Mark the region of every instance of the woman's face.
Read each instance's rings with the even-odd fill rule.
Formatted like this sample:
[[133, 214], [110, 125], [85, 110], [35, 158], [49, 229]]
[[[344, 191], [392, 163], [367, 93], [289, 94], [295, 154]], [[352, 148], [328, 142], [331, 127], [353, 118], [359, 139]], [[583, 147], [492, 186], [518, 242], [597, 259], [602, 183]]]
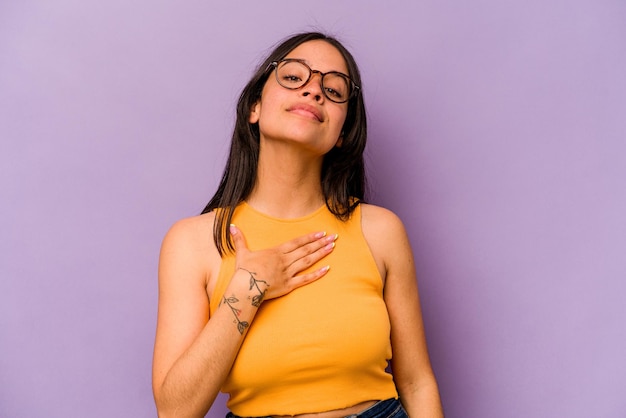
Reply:
[[[347, 114], [348, 104], [331, 102], [322, 92], [320, 73], [313, 73], [307, 84], [295, 91], [283, 87], [276, 81], [275, 70], [270, 75], [262, 91], [261, 99], [254, 105], [249, 118], [250, 123], [258, 123], [262, 145], [266, 141], [286, 141], [293, 144], [299, 144], [305, 150], [323, 156], [336, 145], [341, 145], [341, 132]], [[302, 60], [312, 69], [323, 72], [338, 71], [348, 75], [347, 65], [341, 53], [333, 46], [321, 39], [303, 43], [290, 52], [286, 57]]]

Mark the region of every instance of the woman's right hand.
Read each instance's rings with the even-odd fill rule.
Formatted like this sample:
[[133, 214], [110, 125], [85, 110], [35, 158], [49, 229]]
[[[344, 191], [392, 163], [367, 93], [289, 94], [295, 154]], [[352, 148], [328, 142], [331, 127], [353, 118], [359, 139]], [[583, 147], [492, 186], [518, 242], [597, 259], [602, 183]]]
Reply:
[[250, 274], [250, 291], [255, 285], [260, 293], [256, 301], [260, 304], [261, 300], [276, 298], [284, 295], [299, 287], [312, 282], [324, 276], [330, 268], [328, 265], [306, 274], [299, 274], [332, 252], [337, 238], [336, 234], [328, 235], [324, 232], [311, 233], [291, 240], [272, 248], [256, 251], [249, 251], [243, 233], [235, 225], [231, 225], [230, 229], [236, 253], [236, 271], [243, 270]]

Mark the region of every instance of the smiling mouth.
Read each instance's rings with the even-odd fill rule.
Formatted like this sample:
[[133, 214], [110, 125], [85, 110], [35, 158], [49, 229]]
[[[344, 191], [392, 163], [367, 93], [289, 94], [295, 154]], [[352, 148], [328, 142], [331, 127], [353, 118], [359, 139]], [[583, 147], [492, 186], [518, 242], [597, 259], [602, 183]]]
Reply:
[[290, 107], [289, 112], [296, 114], [321, 122], [323, 121], [322, 116], [314, 109], [308, 107], [302, 106], [295, 106], [291, 108]]

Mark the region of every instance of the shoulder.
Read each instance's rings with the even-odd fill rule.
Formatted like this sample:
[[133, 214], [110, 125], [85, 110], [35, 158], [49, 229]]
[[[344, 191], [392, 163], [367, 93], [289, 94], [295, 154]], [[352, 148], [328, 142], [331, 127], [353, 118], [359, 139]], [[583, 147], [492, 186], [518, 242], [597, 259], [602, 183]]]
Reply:
[[213, 240], [213, 226], [215, 218], [215, 213], [211, 212], [206, 214], [185, 218], [177, 221], [170, 227], [163, 240], [161, 248], [160, 259], [161, 268], [169, 266], [179, 269], [194, 269], [197, 273], [201, 272], [206, 281], [212, 276], [212, 266], [219, 265], [221, 259]]
[[364, 203], [360, 205], [361, 209], [362, 224], [363, 230], [365, 234], [375, 234], [378, 238], [387, 237], [395, 237], [399, 234], [405, 235], [405, 230], [404, 225], [400, 218], [392, 211], [383, 207]]
[[213, 225], [215, 218], [215, 213], [212, 212], [204, 214], [186, 218], [176, 221], [170, 228], [166, 234], [163, 241], [163, 247], [167, 248], [172, 247], [176, 248], [179, 246], [196, 246], [206, 241], [207, 235], [212, 238]]
[[403, 263], [411, 259], [411, 250], [407, 234], [403, 223], [399, 217], [393, 212], [385, 208], [369, 204], [361, 204], [361, 218], [363, 235], [381, 271], [383, 278], [387, 277], [390, 270], [394, 266], [400, 262]]

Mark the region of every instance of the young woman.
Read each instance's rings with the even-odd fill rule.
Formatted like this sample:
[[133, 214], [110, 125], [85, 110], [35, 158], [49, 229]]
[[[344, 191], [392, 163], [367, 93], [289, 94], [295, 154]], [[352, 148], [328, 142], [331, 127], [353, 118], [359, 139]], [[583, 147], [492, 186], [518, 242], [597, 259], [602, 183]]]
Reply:
[[[438, 388], [427, 353], [411, 250], [402, 222], [388, 210], [363, 203], [365, 183], [363, 155], [366, 139], [366, 119], [359, 72], [353, 57], [337, 40], [319, 33], [305, 33], [291, 37], [278, 46], [262, 64], [240, 97], [229, 159], [220, 186], [201, 216], [178, 221], [165, 236], [160, 256], [158, 321], [153, 364], [153, 390], [160, 417], [203, 417], [221, 389], [229, 394], [229, 415], [242, 417], [289, 416], [332, 418], [352, 415], [366, 417], [442, 417]], [[393, 375], [385, 371], [390, 360]]]

